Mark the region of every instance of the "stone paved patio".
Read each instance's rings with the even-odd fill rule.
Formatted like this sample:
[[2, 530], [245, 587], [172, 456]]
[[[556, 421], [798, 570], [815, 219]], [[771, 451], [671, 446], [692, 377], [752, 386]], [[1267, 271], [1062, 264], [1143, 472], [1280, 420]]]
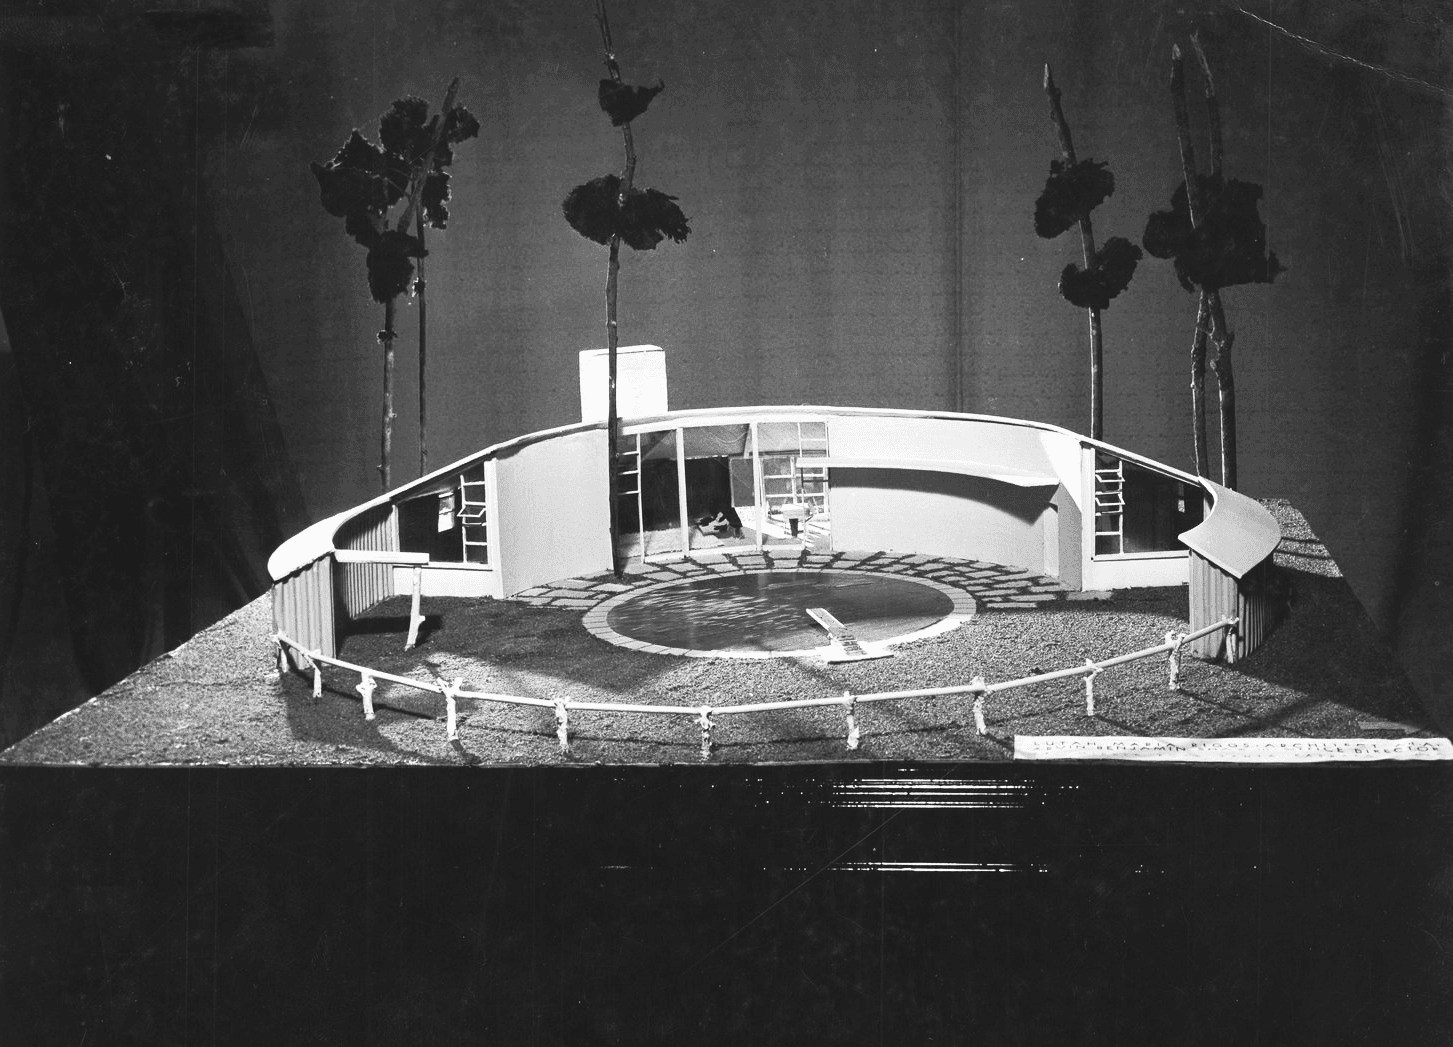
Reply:
[[979, 611], [1026, 611], [1070, 599], [1106, 599], [1109, 593], [1079, 593], [1054, 579], [1014, 567], [979, 561], [886, 552], [857, 552], [817, 553], [805, 550], [752, 550], [734, 551], [703, 551], [684, 559], [659, 563], [630, 562], [619, 581], [610, 572], [579, 578], [564, 579], [525, 590], [509, 599], [535, 606], [587, 610], [623, 592], [671, 582], [766, 570], [787, 571], [855, 570], [922, 578], [971, 594]]

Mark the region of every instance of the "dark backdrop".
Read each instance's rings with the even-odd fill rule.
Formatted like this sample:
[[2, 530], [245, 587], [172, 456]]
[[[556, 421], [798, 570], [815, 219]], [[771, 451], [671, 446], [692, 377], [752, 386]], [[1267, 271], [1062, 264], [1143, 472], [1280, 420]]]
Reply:
[[[358, 772], [12, 769], [0, 778], [0, 1016], [16, 1038], [37, 1043], [789, 1042], [1446, 1043], [1450, 997], [1449, 775], [1434, 768], [999, 768], [866, 768]], [[1034, 238], [1030, 213], [1055, 145], [1039, 85], [1043, 61], [1053, 62], [1081, 154], [1111, 161], [1120, 188], [1095, 215], [1099, 234], [1135, 237], [1178, 180], [1165, 82], [1168, 47], [1193, 18], [1205, 24], [1223, 87], [1230, 173], [1266, 185], [1262, 213], [1287, 271], [1274, 286], [1228, 292], [1240, 373], [1243, 489], [1296, 501], [1324, 537], [1448, 725], [1453, 430], [1449, 428], [1445, 9], [1435, 3], [1089, 3], [611, 3], [626, 76], [669, 86], [638, 126], [642, 181], [679, 195], [696, 231], [688, 243], [625, 258], [623, 337], [667, 346], [676, 406], [798, 401], [998, 412], [1087, 428], [1084, 318], [1053, 292], [1074, 242]], [[169, 13], [139, 2], [50, 1], [0, 5], [0, 657], [4, 738], [15, 738], [266, 588], [265, 556], [286, 534], [374, 493], [381, 367], [359, 251], [321, 210], [308, 168], [407, 91], [436, 101], [455, 74], [484, 132], [458, 149], [455, 219], [430, 241], [434, 461], [577, 416], [575, 351], [602, 342], [604, 253], [566, 228], [557, 206], [571, 185], [619, 166], [619, 143], [592, 101], [601, 68], [589, 2], [205, 3]], [[1189, 464], [1186, 358], [1194, 307], [1163, 264], [1148, 263], [1107, 315], [1107, 438], [1175, 464]], [[404, 310], [396, 478], [412, 471], [412, 314]]]
[[[1059, 270], [1079, 254], [1074, 236], [1038, 240], [1030, 216], [1056, 145], [1039, 80], [1052, 63], [1081, 155], [1110, 161], [1118, 191], [1095, 215], [1098, 235], [1136, 239], [1180, 179], [1167, 81], [1169, 46], [1200, 24], [1219, 77], [1230, 175], [1262, 184], [1269, 241], [1288, 268], [1274, 285], [1232, 289], [1226, 296], [1237, 347], [1242, 490], [1292, 499], [1324, 538], [1428, 697], [1444, 702], [1450, 689], [1449, 558], [1447, 44], [1438, 6], [1348, 3], [1254, 13], [1220, 3], [769, 3], [616, 1], [610, 10], [627, 79], [668, 85], [636, 127], [640, 182], [677, 194], [694, 227], [689, 242], [625, 257], [621, 279], [622, 339], [667, 347], [673, 407], [795, 402], [985, 411], [1088, 429], [1086, 322], [1054, 292]], [[88, 688], [103, 686], [266, 587], [265, 555], [284, 535], [375, 493], [381, 392], [380, 309], [367, 297], [361, 251], [321, 208], [308, 162], [328, 159], [355, 126], [372, 136], [389, 101], [412, 92], [436, 104], [454, 75], [483, 132], [456, 150], [453, 220], [429, 241], [431, 455], [438, 465], [499, 439], [578, 418], [576, 351], [602, 343], [605, 252], [567, 227], [558, 204], [572, 185], [621, 166], [621, 142], [593, 101], [603, 67], [590, 3], [238, 3], [162, 17], [143, 4], [77, 2], [5, 8], [2, 308], [13, 354], [6, 398], [26, 404], [30, 457], [9, 424], [6, 506], [31, 505], [31, 527], [6, 510], [7, 685], [33, 674], [13, 593], [29, 577], [23, 603], [58, 599]], [[1106, 438], [1166, 462], [1190, 465], [1187, 350], [1196, 307], [1165, 263], [1149, 260], [1106, 315]], [[400, 314], [395, 481], [416, 470], [414, 313]], [[53, 565], [33, 542], [53, 531]]]

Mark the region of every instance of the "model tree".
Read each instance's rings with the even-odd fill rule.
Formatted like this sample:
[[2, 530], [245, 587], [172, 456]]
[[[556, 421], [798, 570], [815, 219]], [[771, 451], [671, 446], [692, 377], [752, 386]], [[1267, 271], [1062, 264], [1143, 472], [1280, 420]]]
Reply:
[[[385, 308], [384, 325], [377, 338], [384, 351], [384, 397], [380, 471], [382, 489], [390, 489], [393, 411], [393, 380], [396, 301], [402, 293], [420, 294], [420, 472], [426, 466], [424, 383], [426, 344], [426, 315], [423, 306], [424, 227], [446, 228], [450, 193], [448, 167], [453, 161], [452, 145], [477, 135], [480, 123], [461, 105], [454, 104], [459, 84], [457, 77], [450, 85], [439, 113], [429, 116], [427, 102], [411, 96], [396, 100], [380, 119], [378, 144], [371, 143], [356, 128], [338, 154], [328, 163], [310, 165], [320, 187], [322, 205], [329, 214], [344, 219], [346, 232], [367, 249], [366, 268], [371, 297]], [[419, 277], [415, 283], [415, 259], [420, 260]]]
[[1081, 240], [1083, 268], [1072, 263], [1063, 269], [1058, 291], [1069, 303], [1087, 310], [1090, 330], [1091, 438], [1103, 439], [1103, 336], [1101, 312], [1129, 285], [1142, 251], [1123, 237], [1112, 237], [1097, 250], [1090, 212], [1114, 192], [1114, 178], [1106, 163], [1087, 159], [1078, 161], [1061, 103], [1061, 94], [1046, 63], [1043, 84], [1061, 148], [1061, 159], [1051, 161], [1049, 177], [1035, 207], [1035, 228], [1039, 237], [1051, 239], [1077, 226]]
[[626, 161], [622, 175], [606, 174], [573, 188], [561, 205], [567, 222], [582, 236], [609, 249], [606, 289], [607, 326], [608, 394], [607, 422], [610, 528], [614, 572], [618, 578], [623, 570], [618, 550], [619, 531], [616, 462], [618, 442], [617, 385], [617, 358], [618, 340], [617, 299], [620, 247], [622, 242], [635, 250], [653, 250], [665, 237], [679, 243], [689, 236], [688, 220], [672, 196], [652, 188], [640, 189], [633, 186], [637, 160], [631, 121], [642, 114], [665, 85], [660, 81], [654, 86], [626, 85], [615, 55], [604, 0], [596, 0], [596, 15], [609, 76], [598, 83], [598, 105], [622, 131]]
[[1198, 313], [1192, 346], [1192, 390], [1193, 436], [1198, 475], [1209, 476], [1204, 387], [1208, 340], [1215, 351], [1210, 362], [1218, 386], [1222, 485], [1237, 488], [1235, 393], [1232, 359], [1233, 334], [1227, 322], [1220, 290], [1238, 284], [1271, 282], [1281, 268], [1275, 254], [1267, 251], [1265, 227], [1257, 212], [1262, 186], [1224, 177], [1223, 148], [1219, 104], [1210, 65], [1197, 32], [1190, 36], [1203, 75], [1210, 144], [1210, 175], [1199, 175], [1191, 137], [1182, 53], [1178, 45], [1172, 47], [1171, 91], [1184, 180], [1173, 194], [1170, 210], [1151, 214], [1141, 243], [1153, 257], [1173, 260], [1178, 279], [1185, 290], [1199, 292]]

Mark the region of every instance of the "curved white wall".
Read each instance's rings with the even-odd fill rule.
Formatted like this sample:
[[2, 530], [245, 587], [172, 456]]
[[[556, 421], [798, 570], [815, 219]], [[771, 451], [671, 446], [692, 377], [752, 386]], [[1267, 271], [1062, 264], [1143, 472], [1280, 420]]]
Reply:
[[600, 428], [531, 443], [496, 459], [496, 505], [491, 508], [491, 520], [498, 533], [498, 566], [503, 594], [510, 595], [542, 583], [611, 570], [606, 432]]
[[1055, 577], [1076, 588], [1080, 582], [1079, 477], [1073, 454], [1076, 444], [1070, 437], [1009, 420], [927, 417], [896, 413], [831, 416], [828, 421], [829, 460], [844, 464], [829, 467], [833, 546], [842, 549], [910, 552], [991, 561]]
[[1046, 573], [1050, 565], [1046, 545], [1050, 539], [1057, 558], [1059, 532], [1057, 515], [1051, 503], [1056, 488], [1023, 488], [992, 480], [948, 472], [879, 468], [833, 468], [830, 477], [833, 546], [840, 549], [909, 552], [991, 561]]
[[[1181, 539], [1198, 555], [1220, 565], [1233, 592], [1246, 572], [1269, 556], [1280, 534], [1260, 504], [1177, 470], [1049, 425], [1011, 419], [858, 408], [799, 406], [682, 411], [628, 422], [632, 426], [687, 427], [749, 421], [826, 420], [832, 546], [840, 550], [910, 552], [995, 562], [1058, 578], [1069, 588], [1185, 584], [1191, 577], [1188, 551], [1094, 557], [1093, 474], [1096, 448], [1203, 488], [1217, 503], [1211, 515]], [[319, 634], [308, 642], [327, 646], [332, 607], [303, 608], [298, 601], [324, 601], [322, 590], [304, 589], [314, 563], [329, 563], [347, 522], [407, 497], [449, 488], [461, 473], [483, 461], [489, 488], [489, 565], [442, 564], [425, 567], [425, 592], [508, 596], [547, 582], [607, 571], [611, 566], [606, 433], [601, 425], [577, 425], [527, 436], [490, 448], [308, 529], [279, 547], [271, 560], [279, 627]], [[379, 549], [383, 555], [397, 543], [396, 529]], [[397, 571], [378, 571], [398, 589]]]

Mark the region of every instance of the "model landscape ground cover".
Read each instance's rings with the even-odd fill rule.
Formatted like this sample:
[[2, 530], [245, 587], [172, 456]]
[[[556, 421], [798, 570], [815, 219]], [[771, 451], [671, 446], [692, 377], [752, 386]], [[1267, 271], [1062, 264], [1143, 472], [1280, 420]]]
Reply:
[[[844, 710], [839, 706], [715, 718], [711, 761], [732, 763], [904, 760], [997, 761], [1012, 757], [1014, 735], [1114, 735], [1216, 737], [1361, 737], [1432, 733], [1409, 684], [1329, 558], [1295, 513], [1279, 512], [1286, 535], [1278, 559], [1293, 583], [1290, 614], [1261, 649], [1236, 666], [1184, 658], [1180, 691], [1169, 691], [1163, 655], [1106, 670], [1096, 680], [1096, 717], [1086, 717], [1083, 683], [1075, 678], [992, 694], [984, 704], [989, 733], [978, 735], [969, 697], [922, 698], [858, 705], [861, 749], [847, 750]], [[155, 764], [651, 764], [700, 762], [700, 732], [694, 717], [576, 711], [570, 717], [570, 753], [559, 751], [553, 710], [460, 699], [458, 740], [447, 742], [441, 696], [382, 681], [374, 695], [377, 719], [365, 721], [356, 673], [328, 667], [321, 698], [313, 699], [311, 674], [278, 673], [268, 603], [264, 597], [3, 754], [10, 763]], [[427, 620], [418, 648], [405, 652], [408, 598], [386, 600], [354, 623], [339, 650], [342, 660], [427, 682], [463, 680], [464, 689], [516, 696], [701, 707], [958, 685], [980, 675], [991, 684], [1153, 646], [1188, 627], [1186, 589], [1124, 590], [1103, 601], [1042, 603], [1036, 610], [983, 610], [951, 633], [899, 646], [891, 659], [831, 665], [812, 657], [753, 660], [692, 658], [636, 652], [605, 642], [585, 631], [581, 611], [502, 600], [424, 599]]]

